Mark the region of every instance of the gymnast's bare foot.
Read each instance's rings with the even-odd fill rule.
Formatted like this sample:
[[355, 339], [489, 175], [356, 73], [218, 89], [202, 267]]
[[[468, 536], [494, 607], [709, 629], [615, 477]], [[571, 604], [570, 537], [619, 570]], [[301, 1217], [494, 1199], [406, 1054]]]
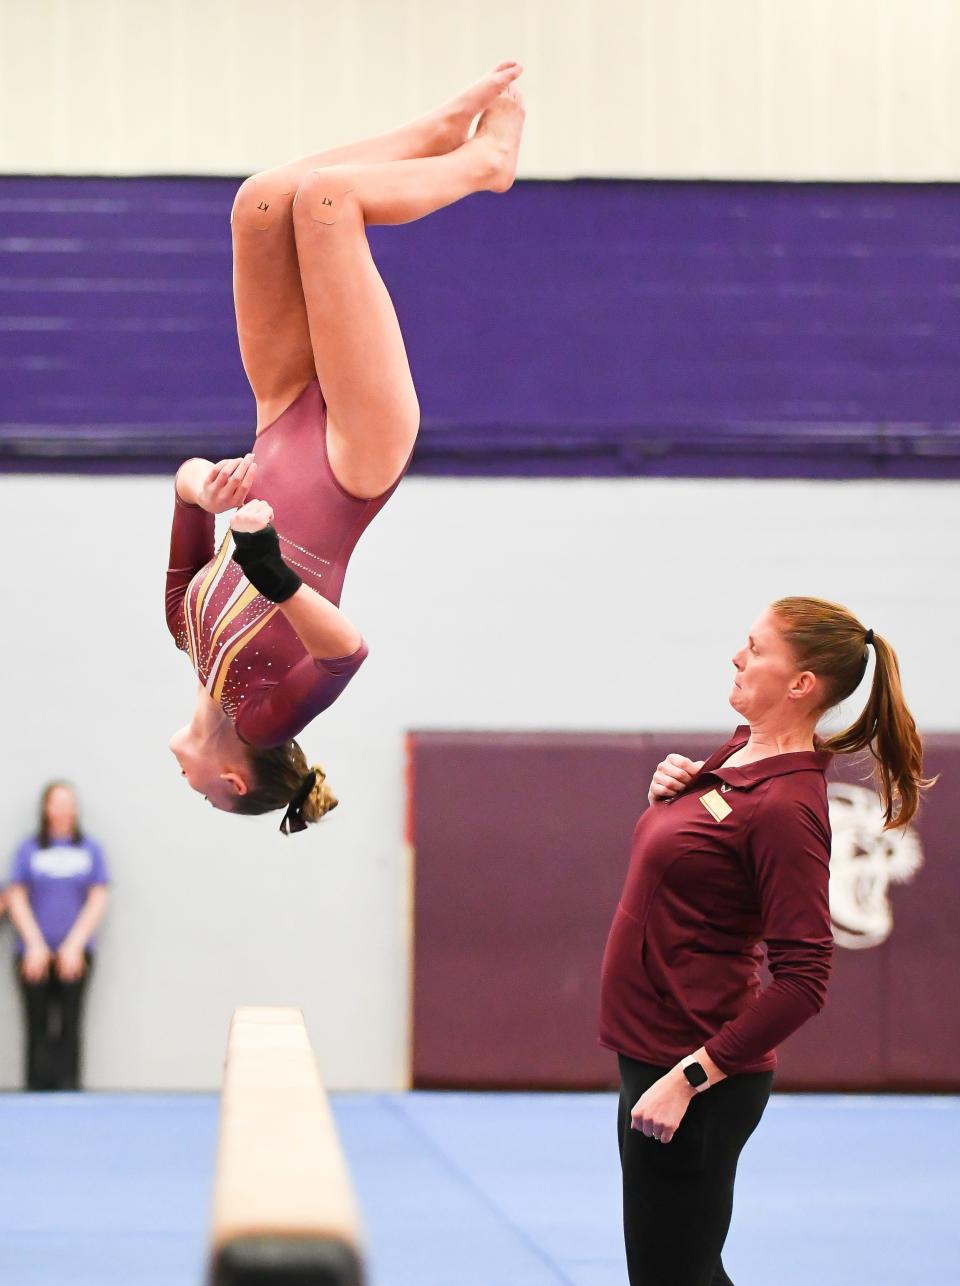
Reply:
[[432, 113], [444, 151], [451, 151], [460, 146], [467, 140], [473, 120], [488, 108], [501, 92], [507, 88], [524, 70], [514, 59], [498, 64], [493, 70]]
[[514, 84], [510, 84], [502, 91], [484, 112], [479, 121], [472, 142], [486, 151], [490, 167], [490, 176], [485, 185], [490, 191], [505, 192], [513, 185], [525, 115], [522, 95]]

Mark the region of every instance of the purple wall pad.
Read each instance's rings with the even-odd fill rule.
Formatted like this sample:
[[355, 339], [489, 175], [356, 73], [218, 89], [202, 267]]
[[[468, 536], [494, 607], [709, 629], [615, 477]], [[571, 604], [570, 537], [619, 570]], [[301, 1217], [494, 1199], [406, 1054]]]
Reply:
[[[960, 477], [960, 189], [950, 185], [816, 185], [592, 181], [520, 183], [507, 198], [481, 195], [405, 228], [372, 230], [371, 241], [404, 327], [425, 416], [414, 473], [468, 475]], [[239, 361], [230, 300], [229, 211], [237, 179], [93, 179], [0, 177], [0, 393], [0, 468], [161, 470], [194, 452], [214, 457], [246, 450], [252, 435], [253, 407]]]
[[[728, 734], [522, 734], [429, 732], [410, 734], [410, 828], [415, 856], [414, 1078], [418, 1086], [553, 1087], [586, 1088], [613, 1084], [615, 1058], [596, 1044], [599, 965], [626, 868], [633, 826], [645, 805], [645, 790], [656, 764], [672, 749], [700, 758]], [[944, 1018], [943, 997], [960, 971], [960, 865], [954, 860], [960, 810], [952, 784], [960, 771], [960, 735], [938, 735], [927, 739], [927, 769], [942, 779], [927, 798], [916, 827], [922, 865], [908, 876], [909, 845], [892, 855], [876, 848], [877, 834], [835, 826], [833, 881], [865, 899], [879, 870], [896, 874], [887, 891], [893, 914], [893, 931], [876, 945], [837, 947], [827, 1008], [782, 1046], [778, 1087], [798, 1089], [960, 1089], [960, 1027]], [[848, 759], [838, 761], [831, 780], [862, 786], [866, 767]], [[878, 924], [866, 913], [857, 925], [845, 914], [848, 934]]]

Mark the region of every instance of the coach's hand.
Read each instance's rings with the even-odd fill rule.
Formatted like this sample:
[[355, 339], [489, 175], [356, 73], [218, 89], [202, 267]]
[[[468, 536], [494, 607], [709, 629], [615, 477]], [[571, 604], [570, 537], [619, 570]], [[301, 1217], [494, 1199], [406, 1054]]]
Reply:
[[666, 1145], [671, 1141], [685, 1114], [695, 1091], [678, 1068], [673, 1068], [648, 1088], [634, 1106], [631, 1112], [631, 1128]]
[[251, 452], [243, 457], [221, 460], [213, 466], [202, 480], [198, 489], [196, 502], [209, 513], [218, 514], [243, 505], [256, 478], [257, 465]]
[[685, 787], [701, 769], [704, 761], [693, 761], [681, 755], [671, 753], [658, 766], [653, 776], [648, 793], [649, 804], [672, 797]]
[[231, 529], [236, 532], [255, 532], [263, 529], [273, 521], [274, 513], [272, 507], [266, 502], [262, 500], [253, 500], [239, 508], [230, 523]]

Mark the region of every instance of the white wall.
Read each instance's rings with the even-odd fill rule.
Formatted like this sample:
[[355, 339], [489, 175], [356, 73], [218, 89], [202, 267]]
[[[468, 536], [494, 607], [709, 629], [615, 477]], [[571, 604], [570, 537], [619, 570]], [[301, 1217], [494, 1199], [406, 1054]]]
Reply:
[[[324, 765], [343, 804], [316, 832], [283, 840], [273, 819], [235, 819], [214, 813], [180, 780], [165, 741], [192, 706], [191, 672], [163, 627], [161, 599], [171, 484], [160, 478], [91, 479], [0, 476], [4, 531], [4, 789], [0, 798], [0, 842], [8, 852], [31, 823], [39, 785], [62, 773], [78, 782], [90, 830], [104, 841], [117, 883], [90, 997], [88, 1083], [94, 1087], [217, 1087], [229, 1012], [239, 1003], [301, 1004], [332, 1085], [377, 1088], [404, 1084], [407, 1065], [409, 864], [402, 845], [402, 734], [408, 727], [606, 729], [727, 727], [728, 657], [763, 604], [783, 593], [814, 593], [844, 600], [900, 650], [907, 693], [925, 729], [960, 729], [960, 693], [952, 680], [960, 611], [956, 582], [960, 485], [614, 481], [457, 481], [408, 479], [360, 543], [343, 603], [367, 634], [372, 656], [345, 696], [303, 738]], [[20, 1033], [12, 973], [0, 968], [0, 1031]], [[19, 1082], [19, 1040], [0, 1040], [0, 1087]]]
[[956, 74], [960, 6], [949, 0], [484, 0], [141, 0], [0, 0], [0, 172], [241, 174], [389, 127], [424, 111], [507, 55], [525, 61], [530, 112], [521, 173], [527, 177], [611, 176], [832, 179], [960, 179], [960, 79]]

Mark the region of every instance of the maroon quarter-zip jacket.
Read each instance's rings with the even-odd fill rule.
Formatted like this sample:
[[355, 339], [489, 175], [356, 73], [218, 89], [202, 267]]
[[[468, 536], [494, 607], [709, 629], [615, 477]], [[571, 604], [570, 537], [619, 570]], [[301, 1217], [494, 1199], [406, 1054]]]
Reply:
[[[749, 740], [749, 727], [743, 726], [708, 759], [690, 784], [670, 800], [650, 806], [636, 825], [626, 881], [609, 936], [602, 966], [600, 1040], [603, 1045], [638, 1060], [669, 1068], [702, 1045], [725, 1074], [770, 1070], [776, 1065], [775, 1047], [824, 1006], [833, 946], [828, 901], [830, 834], [825, 775], [831, 755], [816, 751], [779, 754], [740, 767], [724, 768], [722, 763]], [[761, 990], [759, 973], [764, 941], [772, 982]]]

